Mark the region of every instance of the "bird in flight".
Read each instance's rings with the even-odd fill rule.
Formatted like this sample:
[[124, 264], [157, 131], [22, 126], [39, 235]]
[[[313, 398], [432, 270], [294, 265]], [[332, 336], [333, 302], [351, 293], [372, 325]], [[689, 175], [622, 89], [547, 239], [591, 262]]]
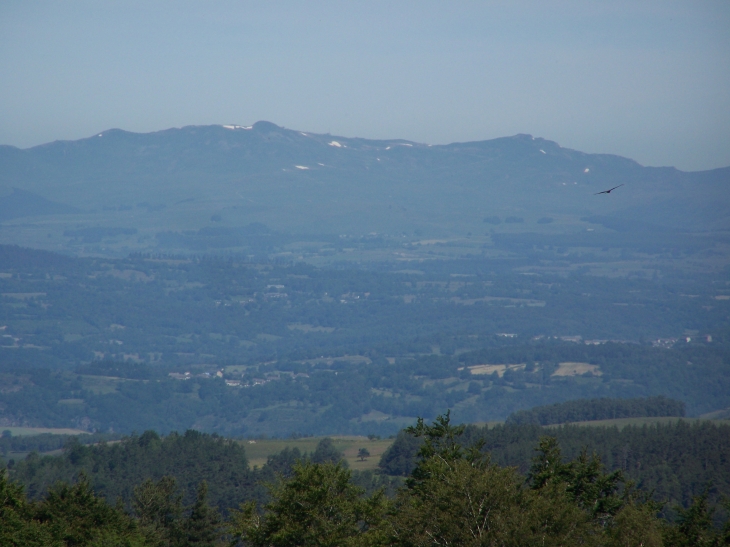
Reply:
[[593, 195], [605, 194], [609, 194], [614, 190], [619, 187], [624, 185], [625, 184], [621, 184], [619, 185], [614, 187], [610, 189], [596, 193]]

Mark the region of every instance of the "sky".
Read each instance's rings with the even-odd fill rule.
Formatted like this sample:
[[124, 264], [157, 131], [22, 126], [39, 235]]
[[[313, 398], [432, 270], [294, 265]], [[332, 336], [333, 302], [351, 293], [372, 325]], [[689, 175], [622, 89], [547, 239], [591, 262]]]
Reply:
[[227, 124], [249, 125], [260, 119], [303, 131], [367, 138], [400, 138], [431, 144], [483, 140], [528, 132], [580, 151], [618, 154], [648, 165], [700, 170], [730, 166], [730, 0], [437, 1], [232, 1], [0, 0], [0, 143], [25, 148], [52, 141], [84, 138], [113, 127], [141, 133], [188, 125]]

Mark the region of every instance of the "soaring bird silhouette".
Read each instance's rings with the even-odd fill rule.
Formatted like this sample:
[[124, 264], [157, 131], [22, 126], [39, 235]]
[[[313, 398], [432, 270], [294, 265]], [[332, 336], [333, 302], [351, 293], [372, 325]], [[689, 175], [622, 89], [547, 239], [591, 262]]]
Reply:
[[614, 190], [619, 187], [624, 185], [625, 184], [621, 184], [619, 185], [614, 187], [610, 189], [596, 193], [593, 195], [605, 194], [609, 194]]

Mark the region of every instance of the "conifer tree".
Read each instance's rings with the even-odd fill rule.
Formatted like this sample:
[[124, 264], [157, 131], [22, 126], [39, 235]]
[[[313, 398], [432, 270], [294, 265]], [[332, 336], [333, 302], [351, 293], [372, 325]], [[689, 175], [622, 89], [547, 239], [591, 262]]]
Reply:
[[22, 487], [9, 481], [5, 470], [0, 470], [0, 546], [15, 546], [42, 547], [60, 545], [60, 541], [53, 541], [49, 528], [33, 518], [33, 506], [27, 501]]
[[173, 477], [165, 476], [157, 482], [148, 479], [134, 489], [132, 507], [148, 544], [154, 547], [166, 547], [180, 544], [182, 531], [182, 497], [178, 491], [176, 482]]
[[388, 544], [409, 547], [436, 545], [458, 545], [466, 547], [488, 545], [592, 545], [597, 534], [583, 512], [571, 502], [562, 485], [553, 485], [541, 493], [523, 488], [523, 481], [513, 468], [501, 468], [491, 463], [489, 457], [482, 452], [479, 440], [465, 449], [458, 443], [465, 427], [450, 425], [450, 415], [438, 416], [432, 425], [427, 425], [420, 419], [415, 427], [409, 429], [410, 434], [425, 438], [419, 454], [419, 461], [406, 487], [399, 494], [391, 522], [391, 535]]
[[135, 522], [119, 507], [112, 507], [102, 498], [95, 495], [90, 486], [88, 479], [84, 474], [80, 474], [75, 485], [60, 483], [50, 489], [46, 497], [35, 507], [33, 519], [46, 526], [50, 533], [53, 541], [67, 546], [96, 545], [107, 545], [111, 546], [122, 545], [142, 545], [144, 540]]
[[206, 481], [202, 481], [198, 488], [196, 500], [191, 509], [190, 515], [186, 520], [184, 524], [184, 537], [180, 544], [184, 547], [213, 547], [221, 534], [220, 531], [221, 519], [217, 510], [208, 504], [208, 486]]
[[244, 504], [239, 511], [234, 511], [229, 531], [236, 541], [244, 545], [255, 547], [295, 547], [304, 545], [314, 547], [335, 547], [379, 544], [379, 526], [388, 505], [381, 491], [369, 498], [363, 497], [363, 491], [351, 483], [351, 473], [341, 465], [331, 463], [319, 464], [304, 460], [296, 463], [291, 478], [281, 480], [270, 486], [271, 501], [264, 507], [263, 514], [259, 514], [254, 503]]

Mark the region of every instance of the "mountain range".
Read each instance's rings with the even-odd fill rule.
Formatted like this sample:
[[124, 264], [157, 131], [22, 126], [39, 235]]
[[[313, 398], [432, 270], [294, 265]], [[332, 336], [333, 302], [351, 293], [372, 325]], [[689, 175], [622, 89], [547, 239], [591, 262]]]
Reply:
[[[58, 141], [26, 149], [0, 145], [0, 242], [58, 249], [68, 248], [73, 234], [85, 229], [122, 229], [125, 250], [174, 249], [163, 234], [205, 229], [230, 230], [261, 224], [280, 234], [386, 234], [393, 236], [449, 237], [498, 231], [569, 233], [586, 230], [590, 223], [605, 231], [712, 232], [730, 230], [730, 167], [700, 172], [683, 172], [671, 167], [645, 167], [630, 159], [608, 154], [589, 154], [561, 147], [555, 142], [523, 134], [490, 140], [433, 146], [404, 140], [372, 140], [319, 134], [287, 129], [263, 120], [251, 126], [190, 126], [142, 134], [113, 129], [77, 141]], [[593, 195], [618, 184], [625, 185], [608, 195]]]

